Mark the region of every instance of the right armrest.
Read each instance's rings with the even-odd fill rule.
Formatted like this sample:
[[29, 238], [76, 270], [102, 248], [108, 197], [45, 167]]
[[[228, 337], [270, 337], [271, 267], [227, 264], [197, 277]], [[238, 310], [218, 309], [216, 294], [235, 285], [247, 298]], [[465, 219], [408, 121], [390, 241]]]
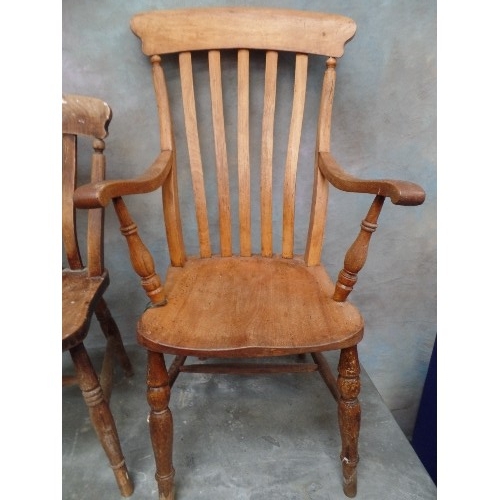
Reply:
[[111, 199], [132, 194], [139, 194], [151, 192], [155, 190], [162, 185], [171, 170], [173, 161], [173, 153], [169, 149], [161, 152], [149, 168], [141, 175], [132, 179], [120, 180], [106, 180], [94, 183], [84, 185], [75, 190], [73, 198], [76, 207], [87, 209], [104, 207], [109, 203]]
[[342, 168], [329, 152], [319, 152], [319, 168], [328, 181], [337, 188], [344, 191], [379, 195], [390, 198], [393, 204], [400, 205], [413, 206], [422, 204], [425, 199], [425, 192], [420, 186], [412, 182], [397, 180], [367, 180], [358, 178], [346, 172]]

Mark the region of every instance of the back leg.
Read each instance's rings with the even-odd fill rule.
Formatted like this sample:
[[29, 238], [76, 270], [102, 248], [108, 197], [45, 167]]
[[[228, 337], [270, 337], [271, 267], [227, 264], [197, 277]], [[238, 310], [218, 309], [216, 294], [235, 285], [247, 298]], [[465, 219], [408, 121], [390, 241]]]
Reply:
[[104, 334], [109, 343], [110, 339], [113, 347], [113, 352], [116, 356], [126, 376], [129, 377], [133, 375], [133, 368], [127, 353], [126, 352], [123, 344], [123, 340], [117, 325], [104, 299], [102, 297], [95, 308], [95, 313]]

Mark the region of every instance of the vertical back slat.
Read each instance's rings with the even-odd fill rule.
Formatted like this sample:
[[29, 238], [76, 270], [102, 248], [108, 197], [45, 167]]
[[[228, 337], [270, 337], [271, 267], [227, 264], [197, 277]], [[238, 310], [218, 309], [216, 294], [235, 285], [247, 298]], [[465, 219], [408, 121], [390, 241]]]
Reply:
[[249, 51], [245, 49], [238, 50], [238, 163], [239, 197], [240, 248], [240, 252], [241, 256], [250, 256], [252, 252], [251, 237], [251, 205], [250, 172], [249, 137]]
[[179, 54], [179, 62], [182, 94], [188, 151], [189, 155], [193, 187], [200, 248], [200, 257], [211, 257], [211, 247], [203, 171], [200, 148], [197, 119], [195, 104], [191, 54], [192, 53], [187, 52]]
[[75, 211], [73, 201], [73, 195], [76, 183], [76, 148], [77, 150], [76, 136], [71, 134], [63, 134], [62, 142], [63, 152], [62, 187], [62, 232], [63, 242], [69, 266], [72, 269], [82, 269], [83, 265], [79, 248], [76, 229]]
[[[87, 258], [88, 272], [90, 276], [101, 276], [104, 270], [104, 247], [103, 243], [104, 235], [104, 210], [100, 208], [89, 209], [88, 218]], [[93, 183], [104, 180], [105, 176], [105, 157], [103, 153], [105, 144], [103, 140], [94, 139], [94, 152], [92, 156], [92, 164], [90, 181]]]
[[[182, 231], [181, 220], [177, 184], [177, 171], [175, 153], [174, 153], [172, 167], [163, 187], [162, 195], [167, 238], [169, 249], [170, 259], [173, 266], [181, 266], [186, 262], [186, 257]], [[160, 56], [154, 54], [151, 58], [153, 77], [153, 81], [157, 102], [160, 125], [160, 142], [162, 150], [174, 150], [174, 140], [171, 125], [171, 118], [165, 76], [162, 68], [160, 64], [161, 60]]]
[[212, 114], [215, 146], [219, 210], [220, 242], [222, 256], [232, 256], [232, 251], [231, 228], [230, 199], [229, 180], [227, 156], [224, 121], [222, 87], [221, 67], [220, 52], [215, 50], [209, 51], [209, 64], [210, 86], [212, 105]]
[[[317, 265], [320, 263], [326, 219], [329, 186], [328, 182], [318, 167], [318, 154], [316, 153], [315, 165], [314, 169], [315, 173], [313, 189], [313, 196], [311, 208], [309, 229], [305, 255], [305, 261], [308, 266]], [[336, 75], [335, 68], [336, 62], [334, 58], [329, 58], [327, 62], [327, 67], [324, 76], [318, 121], [317, 142], [317, 146], [316, 151], [330, 151], [331, 127], [331, 119]]]
[[261, 195], [261, 245], [262, 255], [268, 257], [272, 256], [273, 252], [273, 248], [272, 235], [273, 231], [272, 222], [272, 171], [273, 149], [274, 123], [276, 92], [277, 72], [278, 52], [269, 50], [266, 54], [265, 83], [264, 86], [264, 100], [262, 124], [261, 174], [260, 197]]
[[296, 59], [293, 103], [289, 135], [287, 154], [285, 168], [285, 173], [283, 193], [283, 241], [282, 256], [285, 258], [292, 258], [294, 253], [294, 232], [295, 210], [295, 196], [297, 167], [301, 134], [306, 94], [307, 76], [308, 56], [304, 54], [297, 54]]

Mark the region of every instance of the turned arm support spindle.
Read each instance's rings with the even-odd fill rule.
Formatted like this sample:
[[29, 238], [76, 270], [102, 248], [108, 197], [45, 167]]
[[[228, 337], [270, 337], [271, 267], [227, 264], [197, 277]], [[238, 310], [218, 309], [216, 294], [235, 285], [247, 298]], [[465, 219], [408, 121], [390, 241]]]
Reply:
[[318, 165], [321, 172], [330, 183], [336, 188], [346, 192], [356, 192], [376, 195], [366, 217], [361, 224], [361, 230], [357, 238], [346, 253], [344, 264], [344, 268], [339, 274], [333, 298], [339, 302], [345, 301], [352, 290], [357, 280], [357, 275], [365, 264], [371, 235], [377, 229], [377, 220], [386, 197], [390, 198], [391, 202], [396, 205], [409, 206], [416, 206], [422, 204], [425, 199], [425, 192], [418, 184], [400, 180], [370, 180], [358, 178], [346, 172], [328, 151], [319, 151], [318, 156]]
[[137, 226], [131, 217], [122, 198], [118, 197], [113, 199], [113, 204], [120, 223], [120, 231], [125, 236], [128, 246], [132, 265], [136, 273], [140, 276], [142, 285], [151, 302], [152, 307], [162, 306], [167, 302], [161, 281], [155, 271], [154, 261], [149, 251], [138, 234], [138, 230]]
[[130, 215], [122, 198], [126, 195], [146, 193], [152, 192], [161, 186], [172, 171], [173, 155], [171, 150], [166, 149], [161, 152], [147, 170], [142, 174], [132, 179], [118, 180], [102, 180], [81, 186], [75, 192], [73, 198], [76, 207], [87, 209], [105, 207], [112, 200], [121, 227], [120, 229], [126, 239], [133, 268], [141, 278], [142, 285], [151, 301], [150, 306], [156, 307], [166, 304], [166, 298], [162, 286], [161, 281], [155, 271], [154, 261], [149, 251], [140, 238], [137, 227]]
[[365, 219], [361, 222], [361, 229], [356, 239], [349, 249], [346, 253], [344, 261], [344, 268], [339, 274], [333, 298], [336, 301], [341, 302], [345, 301], [352, 290], [357, 280], [357, 275], [364, 265], [367, 258], [369, 244], [372, 234], [377, 229], [377, 221], [385, 200], [384, 196], [377, 195], [372, 204]]

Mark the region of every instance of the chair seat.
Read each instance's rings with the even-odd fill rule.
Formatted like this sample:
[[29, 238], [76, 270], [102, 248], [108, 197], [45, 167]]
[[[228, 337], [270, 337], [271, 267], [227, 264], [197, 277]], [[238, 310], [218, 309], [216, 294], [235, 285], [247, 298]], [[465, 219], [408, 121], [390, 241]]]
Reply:
[[203, 259], [189, 259], [183, 267], [171, 267], [167, 274], [165, 289], [168, 305], [147, 309], [138, 322], [138, 342], [150, 350], [179, 355], [220, 357], [271, 356], [345, 348], [356, 344], [362, 339], [364, 323], [359, 311], [349, 302], [339, 303], [332, 300], [334, 286], [322, 265], [309, 267], [300, 259], [249, 257], [214, 257]]
[[106, 270], [101, 276], [95, 277], [89, 277], [86, 269], [77, 271], [68, 269], [62, 270], [62, 347], [63, 351], [67, 350], [83, 341], [88, 331], [88, 325], [92, 316], [94, 307], [102, 296], [109, 283], [109, 276]]

